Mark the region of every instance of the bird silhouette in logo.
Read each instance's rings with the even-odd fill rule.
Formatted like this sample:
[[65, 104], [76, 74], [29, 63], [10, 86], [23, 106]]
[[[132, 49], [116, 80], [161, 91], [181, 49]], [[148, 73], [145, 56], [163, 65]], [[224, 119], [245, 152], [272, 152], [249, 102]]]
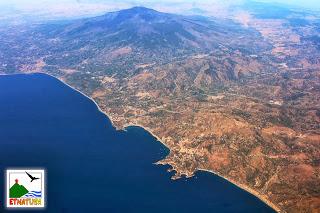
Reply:
[[31, 180], [32, 183], [35, 179], [36, 180], [41, 179], [36, 177], [35, 177], [31, 175], [27, 172], [25, 173], [28, 175]]

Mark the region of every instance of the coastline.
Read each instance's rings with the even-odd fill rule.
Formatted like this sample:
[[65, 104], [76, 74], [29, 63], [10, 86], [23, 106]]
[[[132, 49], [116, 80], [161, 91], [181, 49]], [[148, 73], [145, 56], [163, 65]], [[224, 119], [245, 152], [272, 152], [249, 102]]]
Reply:
[[[50, 74], [43, 72], [30, 72], [26, 73], [20, 72], [22, 73], [4, 74], [0, 73], [0, 76], [5, 75], [21, 75], [44, 74], [49, 76], [59, 81], [68, 87], [84, 96], [93, 102], [96, 106], [99, 112], [100, 112], [106, 116], [110, 121], [112, 126], [116, 128], [116, 130], [125, 131], [126, 131], [126, 128], [132, 126], [139, 127], [143, 129], [149, 133], [159, 142], [169, 149], [169, 153], [171, 151], [170, 147], [161, 140], [157, 135], [152, 132], [152, 130], [147, 127], [142, 126], [142, 125], [131, 123], [124, 125], [122, 129], [117, 128], [112, 119], [112, 116], [109, 115], [101, 109], [97, 102], [91, 97], [85, 94], [79, 90], [73, 87], [59, 78]], [[238, 183], [211, 170], [198, 168], [195, 172], [198, 171], [203, 171], [211, 173], [220, 177], [226, 180], [236, 186], [246, 191], [256, 197], [261, 201], [277, 212], [282, 212], [280, 208], [267, 199], [266, 196], [250, 188], [243, 184]]]
[[[211, 170], [198, 168], [195, 172], [198, 171], [202, 171], [211, 173], [220, 177], [226, 180], [239, 188], [240, 188], [251, 194], [256, 197], [261, 201], [277, 212], [279, 213], [282, 212], [281, 209], [274, 204], [270, 201], [263, 195], [256, 191], [250, 188], [243, 184], [237, 183], [237, 182], [230, 179], [217, 173], [217, 172]], [[125, 124], [124, 128], [132, 126], [134, 126], [142, 128], [146, 131], [148, 132], [162, 144], [170, 150], [170, 148], [157, 136], [148, 128], [141, 125], [133, 124], [134, 123], [130, 123], [126, 125]], [[185, 176], [188, 178], [193, 177], [191, 176]], [[105, 112], [104, 114], [107, 116], [108, 116]]]
[[220, 177], [224, 179], [238, 187], [244, 190], [258, 198], [258, 199], [264, 203], [277, 212], [281, 213], [282, 212], [281, 209], [271, 202], [263, 195], [256, 191], [250, 188], [243, 184], [237, 183], [237, 182], [232, 180], [217, 173], [211, 170], [203, 169], [199, 169], [196, 171], [202, 171], [211, 173]]

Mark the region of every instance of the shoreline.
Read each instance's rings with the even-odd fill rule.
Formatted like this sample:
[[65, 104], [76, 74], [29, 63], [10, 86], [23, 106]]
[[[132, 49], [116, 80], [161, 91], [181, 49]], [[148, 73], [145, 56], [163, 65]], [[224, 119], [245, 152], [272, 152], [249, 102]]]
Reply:
[[[229, 182], [239, 188], [249, 193], [257, 198], [268, 206], [274, 210], [279, 213], [282, 212], [281, 209], [274, 204], [270, 201], [263, 195], [256, 191], [250, 188], [243, 184], [238, 183], [235, 181], [231, 180], [231, 179], [221, 175], [216, 172], [211, 170], [198, 168], [194, 173], [198, 171], [207, 172], [218, 176]], [[155, 138], [162, 144], [167, 148], [168, 148], [170, 153], [171, 149], [157, 136], [148, 128], [141, 125], [133, 124], [134, 123], [130, 123], [124, 126], [124, 128], [126, 128], [132, 126], [139, 127], [143, 129], [149, 133]], [[186, 178], [190, 178], [193, 176], [186, 176]], [[107, 116], [108, 116], [105, 112], [104, 114]], [[172, 166], [169, 164], [168, 164], [168, 165]], [[172, 170], [175, 171], [175, 169]]]
[[[61, 79], [50, 74], [43, 72], [35, 72], [25, 73], [21, 72], [23, 73], [4, 74], [0, 74], [0, 76], [3, 75], [21, 75], [44, 74], [49, 76], [57, 80], [73, 90], [79, 93], [87, 98], [93, 102], [96, 106], [99, 112], [100, 112], [106, 116], [109, 120], [110, 121], [112, 126], [118, 131], [127, 131], [126, 128], [132, 126], [141, 128], [148, 132], [150, 134], [159, 142], [169, 149], [169, 154], [172, 150], [156, 135], [147, 127], [140, 125], [132, 123], [127, 123], [129, 124], [124, 125], [122, 129], [117, 128], [112, 119], [112, 116], [109, 115], [103, 111], [95, 100], [77, 89], [71, 86], [67, 83], [65, 82]], [[243, 184], [238, 183], [211, 170], [198, 168], [194, 173], [198, 171], [202, 171], [211, 173], [220, 177], [226, 180], [232, 184], [245, 191], [251, 194], [257, 198], [268, 206], [274, 210], [279, 213], [282, 212], [281, 209], [274, 204], [258, 192], [250, 188]]]
[[220, 177], [226, 180], [239, 188], [240, 188], [245, 191], [251, 194], [257, 198], [271, 208], [277, 212], [282, 212], [281, 209], [271, 202], [261, 194], [254, 190], [250, 188], [243, 184], [237, 183], [237, 182], [232, 180], [229, 178], [223, 176], [219, 174], [218, 173], [211, 170], [205, 169], [197, 169], [197, 171], [201, 171], [211, 173]]

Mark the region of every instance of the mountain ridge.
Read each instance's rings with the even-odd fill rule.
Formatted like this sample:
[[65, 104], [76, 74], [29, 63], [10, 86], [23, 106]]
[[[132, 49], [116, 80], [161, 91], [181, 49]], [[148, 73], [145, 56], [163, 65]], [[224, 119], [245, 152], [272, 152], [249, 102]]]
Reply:
[[[59, 63], [78, 64], [83, 64], [85, 60], [94, 61], [100, 68], [106, 63], [112, 64], [115, 70], [122, 68], [125, 77], [136, 70], [136, 66], [155, 63], [160, 64], [168, 63], [170, 61], [178, 61], [189, 56], [198, 54], [209, 53], [213, 50], [217, 52], [225, 51], [229, 52], [235, 49], [251, 52], [251, 54], [256, 54], [270, 48], [265, 42], [261, 42], [261, 36], [256, 32], [250, 29], [246, 29], [235, 23], [225, 20], [220, 22], [208, 19], [163, 13], [150, 9], [139, 7], [110, 13], [94, 18], [81, 19], [57, 26], [48, 27], [40, 25], [35, 31], [39, 38], [43, 38], [43, 42], [39, 40], [39, 46], [43, 46], [52, 56], [45, 59], [45, 64], [57, 63], [58, 59]], [[243, 39], [242, 43], [234, 42], [233, 38], [242, 36], [244, 34], [252, 39]], [[252, 48], [252, 43], [253, 38], [257, 38], [254, 46]], [[67, 62], [69, 57], [72, 57], [72, 61]], [[51, 39], [52, 45], [46, 42]]]

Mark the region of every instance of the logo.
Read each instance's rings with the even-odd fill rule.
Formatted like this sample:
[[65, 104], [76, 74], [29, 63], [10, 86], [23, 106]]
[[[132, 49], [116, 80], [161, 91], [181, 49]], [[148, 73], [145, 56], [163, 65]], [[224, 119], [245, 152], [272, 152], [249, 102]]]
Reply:
[[7, 208], [45, 208], [45, 172], [46, 171], [42, 170], [20, 169], [18, 170], [6, 170], [6, 195], [7, 201], [6, 199]]

